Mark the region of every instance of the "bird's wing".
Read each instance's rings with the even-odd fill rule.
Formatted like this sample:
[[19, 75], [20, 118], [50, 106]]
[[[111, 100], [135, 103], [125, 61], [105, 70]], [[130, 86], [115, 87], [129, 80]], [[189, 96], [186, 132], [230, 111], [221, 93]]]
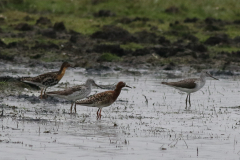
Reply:
[[54, 77], [59, 73], [57, 72], [50, 72], [46, 73], [39, 75], [35, 77], [22, 77], [20, 80], [24, 82], [29, 82], [40, 83], [45, 79], [49, 77]]
[[45, 94], [52, 95], [61, 95], [65, 96], [70, 95], [75, 92], [77, 91], [81, 91], [82, 90], [83, 91], [87, 88], [84, 86], [79, 85], [77, 86], [76, 86], [69, 88], [65, 90], [57, 91], [48, 92]]
[[59, 81], [56, 77], [55, 75], [48, 75], [50, 76], [46, 76], [43, 80], [42, 78], [42, 84], [46, 86], [52, 86], [56, 85]]
[[116, 88], [116, 84], [112, 84], [110, 85], [99, 85], [101, 88], [102, 89], [114, 90]]
[[187, 79], [176, 82], [162, 82], [162, 84], [165, 84], [173, 87], [177, 87], [182, 88], [191, 89], [195, 88], [197, 84], [196, 85], [196, 81], [199, 79], [195, 79], [196, 78], [192, 79]]
[[75, 103], [77, 104], [85, 106], [102, 106], [108, 104], [110, 104], [111, 103], [113, 98], [113, 94], [112, 91], [105, 91], [107, 92], [103, 92], [93, 95], [86, 99], [78, 101]]

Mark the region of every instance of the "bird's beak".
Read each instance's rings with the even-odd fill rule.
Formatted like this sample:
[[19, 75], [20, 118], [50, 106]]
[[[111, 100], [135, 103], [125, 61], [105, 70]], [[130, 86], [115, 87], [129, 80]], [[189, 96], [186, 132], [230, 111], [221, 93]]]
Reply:
[[212, 74], [207, 73], [208, 76], [216, 80], [220, 80], [216, 78], [211, 75]]
[[103, 89], [104, 89], [104, 88], [100, 86], [95, 83], [94, 84], [95, 86], [100, 88]]
[[131, 88], [133, 88], [127, 85], [125, 85], [125, 87]]

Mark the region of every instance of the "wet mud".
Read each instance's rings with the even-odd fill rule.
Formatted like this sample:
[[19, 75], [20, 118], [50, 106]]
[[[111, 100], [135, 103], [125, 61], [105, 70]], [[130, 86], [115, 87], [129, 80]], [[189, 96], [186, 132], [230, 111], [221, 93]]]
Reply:
[[[49, 91], [62, 89], [67, 85], [76, 85], [84, 83], [87, 78], [91, 78], [95, 79], [97, 83], [111, 90], [118, 81], [124, 81], [129, 85], [133, 87], [132, 89], [124, 89], [115, 103], [109, 107], [103, 108], [102, 117], [101, 121], [96, 119], [97, 108], [92, 108], [81, 106], [77, 106], [77, 114], [70, 114], [70, 102], [57, 98], [48, 97], [45, 99], [39, 99], [40, 91], [29, 88], [21, 88], [21, 91], [5, 92], [5, 97], [1, 97], [0, 114], [1, 127], [0, 140], [0, 145], [3, 153], [2, 159], [14, 159], [18, 158], [29, 159], [39, 159], [52, 157], [60, 159], [64, 159], [82, 157], [89, 159], [94, 159], [100, 156], [100, 159], [130, 159], [134, 158], [155, 159], [163, 158], [164, 159], [173, 159], [177, 158], [184, 159], [188, 158], [195, 159], [218, 158], [235, 159], [239, 158], [239, 145], [238, 141], [239, 137], [239, 92], [237, 88], [239, 88], [239, 75], [236, 74], [232, 75], [228, 72], [222, 73], [212, 70], [211, 73], [219, 78], [219, 81], [211, 80], [207, 80], [206, 85], [199, 91], [191, 95], [192, 107], [185, 111], [185, 102], [186, 94], [181, 93], [174, 89], [161, 84], [162, 81], [175, 81], [187, 77], [198, 77], [197, 71], [187, 72], [167, 70], [160, 72], [154, 72], [150, 75], [143, 74], [135, 76], [131, 74], [135, 70], [130, 70], [126, 73], [119, 72], [112, 74], [107, 73], [100, 76], [96, 74], [86, 76], [84, 71], [80, 68], [73, 70], [68, 70], [59, 84], [48, 89]], [[1, 82], [11, 79], [16, 76], [7, 72], [9, 77], [3, 78]], [[30, 75], [34, 75], [44, 69], [40, 68], [39, 70], [31, 70]], [[91, 95], [105, 90], [94, 88]], [[28, 76], [20, 70], [16, 74], [23, 76]], [[144, 70], [139, 70], [138, 73], [144, 73]], [[16, 154], [11, 154], [13, 149]]]

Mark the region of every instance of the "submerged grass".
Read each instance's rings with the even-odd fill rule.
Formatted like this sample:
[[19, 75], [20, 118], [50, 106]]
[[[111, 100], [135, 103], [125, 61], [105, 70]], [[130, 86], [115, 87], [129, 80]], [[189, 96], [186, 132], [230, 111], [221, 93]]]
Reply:
[[7, 82], [5, 81], [0, 81], [0, 90], [3, 86], [7, 85]]

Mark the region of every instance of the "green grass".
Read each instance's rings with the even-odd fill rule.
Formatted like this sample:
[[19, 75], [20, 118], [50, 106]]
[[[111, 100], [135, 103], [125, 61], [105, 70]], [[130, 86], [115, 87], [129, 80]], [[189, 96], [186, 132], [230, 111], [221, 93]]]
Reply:
[[6, 85], [7, 83], [8, 82], [2, 81], [0, 81], [0, 86]]
[[45, 62], [48, 62], [61, 61], [65, 60], [66, 61], [68, 60], [68, 56], [63, 54], [64, 53], [57, 53], [49, 51], [48, 52], [44, 51], [41, 51], [41, 53], [38, 53], [42, 55], [40, 59], [41, 60]]
[[223, 52], [221, 51], [226, 52], [233, 52], [240, 51], [240, 48], [230, 46], [224, 45], [226, 46], [210, 46], [207, 48], [211, 51], [209, 52]]
[[[216, 0], [212, 1], [206, 0], [169, 0], [165, 1], [161, 0], [103, 0], [96, 4], [92, 4], [92, 0], [21, 0], [4, 0], [6, 3], [0, 0], [0, 11], [2, 16], [6, 17], [5, 22], [1, 24], [1, 28], [4, 32], [21, 33], [13, 29], [16, 24], [24, 22], [34, 26], [37, 19], [41, 16], [47, 17], [52, 20], [52, 25], [56, 22], [63, 21], [67, 29], [79, 32], [85, 35], [89, 35], [101, 29], [103, 25], [115, 25], [124, 29], [132, 33], [144, 31], [153, 32], [158, 35], [163, 35], [172, 42], [176, 41], [184, 34], [191, 34], [199, 38], [200, 43], [205, 42], [211, 35], [227, 33], [231, 39], [239, 35], [239, 25], [231, 25], [219, 26], [222, 30], [209, 32], [205, 30], [206, 24], [201, 21], [208, 17], [211, 17], [228, 21], [238, 20], [240, 16], [240, 4], [238, 0]], [[24, 41], [29, 48], [35, 45], [35, 41], [46, 44], [50, 42], [59, 45], [68, 41], [68, 39], [52, 39], [39, 35], [35, 35], [34, 37], [22, 38], [11, 38], [1, 37], [7, 45], [12, 42]], [[213, 55], [221, 51], [225, 51], [230, 52], [239, 50], [239, 48], [230, 46], [210, 46], [209, 51]], [[121, 48], [131, 50], [141, 49], [150, 46], [151, 44], [128, 43], [126, 44], [121, 44]], [[135, 21], [129, 24], [123, 24], [118, 22], [119, 19], [125, 17], [133, 18], [138, 17], [145, 17], [151, 19], [145, 22], [141, 21]], [[44, 61], [53, 61], [68, 58], [64, 55], [56, 56], [60, 53], [49, 53], [51, 56], [44, 54], [40, 59]], [[109, 17], [97, 18], [92, 15], [102, 9], [109, 10], [117, 14], [115, 17]], [[107, 61], [121, 61], [121, 58], [111, 53], [103, 53], [99, 58], [100, 60]], [[191, 18], [196, 17], [200, 19], [197, 24], [189, 23], [183, 23], [183, 20], [188, 17]], [[179, 13], [166, 13], [165, 9], [173, 6], [179, 8]], [[165, 64], [170, 63], [172, 59], [162, 60], [161, 63]], [[30, 21], [24, 20], [24, 16], [29, 16], [34, 19]], [[170, 23], [174, 23], [175, 21], [179, 21], [178, 25], [169, 26]], [[105, 41], [99, 43], [114, 44], [116, 42], [109, 42]], [[151, 31], [152, 26], [157, 27], [157, 30]], [[46, 28], [49, 26], [41, 26], [41, 28]], [[8, 54], [3, 51], [3, 54]]]
[[6, 44], [8, 44], [12, 42], [17, 42], [25, 40], [25, 38], [1, 38], [2, 41]]
[[137, 49], [142, 49], [145, 47], [143, 45], [136, 43], [127, 43], [129, 44], [124, 44], [120, 45], [121, 47], [121, 48], [135, 51]]
[[239, 32], [240, 28], [239, 25], [230, 25], [225, 27], [226, 29], [225, 33], [229, 35], [230, 38], [236, 38], [234, 37], [239, 36]]
[[0, 84], [0, 90], [3, 90], [7, 87], [8, 83], [4, 81], [1, 81]]
[[[47, 16], [52, 20], [53, 24], [56, 22], [63, 21], [68, 29], [71, 29], [88, 35], [93, 33], [98, 30], [101, 26], [109, 24], [114, 24], [124, 28], [131, 32], [131, 33], [144, 30], [149, 30], [151, 25], [157, 26], [161, 31], [165, 31], [169, 29], [169, 23], [177, 20], [181, 21], [188, 17], [196, 17], [204, 20], [207, 17], [220, 18], [226, 20], [232, 20], [239, 19], [240, 13], [240, 3], [236, 0], [216, 0], [212, 1], [206, 0], [170, 0], [166, 1], [158, 0], [134, 0], [130, 1], [126, 0], [106, 0], [95, 5], [93, 5], [91, 0], [73, 0], [75, 1], [69, 0], [24, 0], [22, 4], [19, 0], [4, 0], [9, 3], [0, 5], [1, 10], [4, 11], [3, 15], [7, 17], [7, 21], [13, 24], [19, 23], [19, 19], [22, 20], [27, 15], [29, 15], [35, 19], [34, 21], [29, 21], [28, 24], [35, 24], [35, 20], [41, 15]], [[139, 21], [133, 22], [128, 25], [116, 23], [116, 20], [122, 17], [126, 17], [126, 16], [131, 18], [138, 17], [146, 17], [150, 19], [150, 21], [145, 23]], [[117, 17], [95, 18], [92, 14], [102, 9], [110, 10], [116, 13]], [[179, 8], [179, 13], [175, 14], [165, 13], [164, 10], [170, 6], [175, 6]], [[177, 29], [186, 30], [191, 24], [184, 25], [186, 26], [180, 25], [176, 26], [172, 29]], [[160, 19], [166, 23], [159, 23]], [[229, 29], [230, 34], [237, 34], [230, 31]]]
[[11, 38], [7, 37], [5, 38], [1, 38], [2, 41], [6, 44], [8, 44], [12, 42], [19, 42], [24, 41], [26, 46], [28, 46], [30, 48], [34, 46], [35, 46], [35, 42], [38, 41], [40, 43], [45, 44], [49, 44], [50, 42], [55, 44], [60, 45], [68, 41], [67, 39], [53, 39], [41, 36], [34, 36], [36, 37], [26, 38]]
[[121, 58], [116, 55], [109, 53], [103, 53], [99, 58], [100, 61], [105, 61], [109, 62], [116, 61], [121, 61]]
[[220, 52], [233, 52], [240, 51], [240, 48], [229, 46], [227, 45], [223, 45], [225, 46], [209, 46], [208, 49], [210, 54], [210, 58], [213, 58], [215, 56]]
[[204, 42], [211, 36], [202, 32], [197, 32], [199, 33], [193, 34], [200, 39], [198, 40], [203, 43]]
[[[230, 19], [237, 18], [240, 14], [239, 7], [240, 9], [240, 4], [238, 0], [216, 0], [212, 1], [206, 0], [170, 0], [166, 1], [160, 0], [131, 0], [133, 1], [125, 0], [116, 0], [112, 1], [110, 0], [106, 0], [95, 5], [92, 4], [92, 1], [88, 0], [74, 0], [76, 1], [68, 0], [30, 0], [24, 0], [24, 3], [15, 3], [20, 0], [5, 0], [9, 3], [1, 5], [2, 10], [7, 8], [20, 10], [21, 11], [36, 13], [41, 11], [41, 12], [57, 14], [69, 14], [82, 17], [93, 17], [92, 13], [96, 12], [101, 9], [106, 9], [114, 11], [117, 15], [122, 16], [142, 16], [157, 19], [172, 20], [181, 19], [186, 16], [191, 17], [196, 17], [203, 18], [210, 17], [226, 19]], [[168, 14], [163, 11], [170, 6], [175, 6], [179, 8], [179, 14]]]

